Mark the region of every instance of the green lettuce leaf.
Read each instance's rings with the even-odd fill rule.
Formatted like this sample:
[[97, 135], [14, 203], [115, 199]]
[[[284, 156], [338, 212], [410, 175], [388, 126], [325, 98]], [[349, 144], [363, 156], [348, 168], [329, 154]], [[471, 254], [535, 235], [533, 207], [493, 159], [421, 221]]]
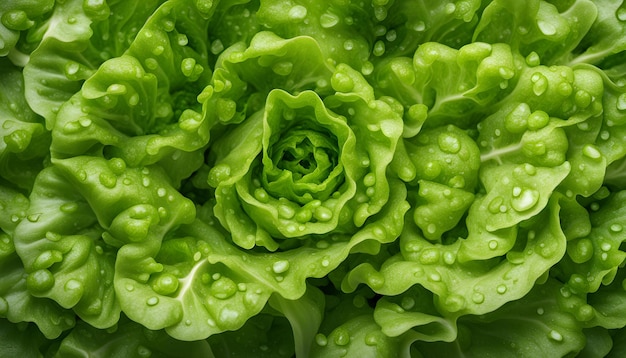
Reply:
[[560, 209], [559, 200], [555, 198], [549, 201], [548, 205], [539, 215], [519, 224], [515, 233], [515, 245], [504, 257], [483, 258], [481, 253], [474, 259], [464, 258], [460, 260], [460, 252], [467, 241], [460, 237], [452, 244], [432, 243], [423, 237], [411, 222], [407, 222], [399, 242], [401, 253], [385, 261], [378, 270], [369, 263], [363, 263], [357, 266], [345, 276], [341, 286], [344, 291], [351, 292], [361, 283], [366, 284], [379, 293], [385, 295], [396, 295], [404, 292], [414, 285], [419, 284], [435, 294], [436, 307], [443, 317], [456, 317], [466, 314], [482, 314], [493, 311], [507, 302], [519, 299], [528, 293], [533, 287], [564, 254], [566, 247], [566, 239], [561, 229], [559, 215]]
[[412, 58], [404, 57], [396, 57], [377, 67], [373, 73], [377, 90], [382, 94], [396, 98], [409, 110], [405, 112], [405, 121], [409, 123], [419, 121], [423, 111], [419, 106], [426, 106], [427, 120], [423, 125], [432, 127], [447, 124], [453, 124], [463, 128], [476, 123], [482, 119], [481, 109], [496, 102], [510, 93], [519, 75], [522, 58], [505, 43], [490, 44], [478, 42], [465, 45], [458, 50], [437, 42], [428, 42], [419, 46]]
[[521, 2], [515, 2], [495, 0], [487, 5], [474, 32], [473, 41], [482, 41], [490, 43], [507, 43], [519, 51], [523, 56], [538, 55], [542, 62], [548, 64], [569, 64], [571, 54], [590, 32], [593, 27], [601, 20], [596, 21], [596, 16], [601, 16], [603, 6], [595, 1], [585, 0], [562, 2], [536, 0]]
[[[198, 219], [167, 235], [161, 243], [156, 240], [146, 240], [122, 246], [117, 253], [115, 285], [124, 312], [132, 319], [152, 329], [165, 329], [171, 336], [184, 340], [203, 339], [222, 332], [241, 328], [249, 318], [261, 312], [272, 294], [281, 295], [271, 301], [285, 312], [292, 312], [291, 305], [308, 306], [312, 298], [301, 299], [307, 292], [307, 278], [322, 278], [336, 267], [353, 251], [366, 250], [375, 254], [382, 243], [397, 236], [401, 228], [401, 216], [395, 211], [406, 209], [402, 189], [398, 187], [399, 193], [392, 199], [392, 205], [379, 214], [381, 218], [374, 224], [368, 225], [348, 240], [344, 239], [314, 241], [293, 249], [274, 253], [247, 251], [231, 244], [226, 232], [219, 224], [213, 213], [213, 207], [210, 203], [198, 209]], [[284, 313], [294, 326], [299, 318], [289, 313]], [[296, 342], [304, 342], [298, 347], [305, 347], [304, 338], [294, 338]], [[303, 303], [287, 302], [281, 298], [289, 300], [303, 299]]]
[[214, 358], [213, 353], [207, 341], [190, 341], [186, 342], [173, 339], [163, 331], [151, 331], [134, 322], [123, 318], [113, 330], [99, 330], [90, 325], [83, 322], [78, 323], [65, 338], [64, 337], [55, 353], [54, 357], [80, 357], [84, 356], [97, 357], [106, 357], [119, 356], [140, 358], [145, 357], [178, 357], [182, 352], [189, 357]]
[[109, 160], [92, 157], [76, 157], [71, 159], [59, 160], [39, 174], [30, 197], [30, 206], [25, 213], [26, 219], [21, 221], [16, 229], [14, 238], [16, 250], [23, 261], [27, 273], [26, 284], [33, 296], [51, 298], [64, 307], [73, 309], [83, 320], [99, 328], [106, 328], [116, 324], [121, 310], [119, 301], [113, 287], [117, 248], [125, 244], [145, 240], [159, 243], [170, 228], [193, 219], [195, 210], [192, 204], [171, 187], [169, 179], [160, 168], [128, 168], [120, 158]]
[[43, 168], [44, 158], [49, 155], [50, 133], [45, 131], [43, 119], [34, 113], [28, 105], [24, 96], [24, 82], [21, 72], [5, 58], [0, 58], [0, 101], [0, 164], [1, 172], [0, 177], [5, 181], [15, 187], [27, 191], [31, 189], [33, 184], [35, 175]]
[[0, 57], [8, 56], [10, 58], [15, 58], [15, 48], [23, 32], [33, 27], [36, 23], [40, 21], [41, 17], [51, 11], [54, 6], [54, 0], [28, 0], [24, 1], [16, 1], [9, 3], [2, 4], [0, 7]]
[[53, 140], [50, 149], [54, 157], [63, 158], [85, 154], [123, 158], [130, 166], [142, 166], [161, 162], [176, 182], [187, 177], [200, 165], [203, 155], [198, 150], [208, 143], [210, 123], [204, 120], [200, 106], [195, 97], [205, 86], [211, 73], [208, 63], [205, 34], [211, 10], [201, 9], [189, 1], [181, 0], [167, 2], [157, 9], [141, 29], [122, 55], [107, 60], [85, 81], [81, 89], [64, 103], [59, 110], [58, 120], [54, 123]]
[[43, 357], [47, 350], [49, 343], [37, 328], [29, 323], [21, 322], [16, 324], [10, 322], [3, 318], [0, 318], [0, 351], [5, 355], [38, 358]]
[[[155, 0], [141, 2], [135, 1], [93, 1], [71, 0], [56, 4], [49, 17], [39, 23], [28, 33], [27, 40], [36, 47], [29, 54], [28, 60], [24, 67], [24, 75], [26, 86], [26, 98], [35, 112], [45, 118], [47, 129], [53, 128], [60, 106], [79, 90], [83, 81], [92, 75], [95, 70], [105, 61], [112, 57], [121, 55], [128, 47], [142, 25], [161, 1]], [[113, 32], [124, 35], [112, 35]]]
[[450, 343], [438, 342], [431, 343], [423, 342], [415, 343], [416, 347], [424, 356], [443, 355], [453, 357], [480, 357], [521, 356], [528, 357], [547, 354], [561, 357], [577, 353], [585, 345], [585, 337], [580, 323], [568, 313], [560, 310], [557, 297], [560, 285], [555, 281], [550, 280], [544, 284], [538, 285], [526, 296], [517, 301], [511, 302], [496, 310], [480, 316], [465, 316], [458, 319], [459, 334], [456, 340]]
[[13, 235], [15, 228], [21, 221], [26, 219], [29, 202], [21, 193], [0, 185], [0, 269], [2, 276], [0, 283], [0, 316], [11, 322], [19, 323], [32, 322], [36, 324], [39, 332], [49, 339], [57, 338], [66, 330], [74, 326], [75, 318], [72, 312], [66, 310], [55, 302], [46, 298], [38, 298], [31, 295], [27, 287], [27, 275], [21, 259], [16, 253]]
[[290, 324], [288, 320], [282, 316], [269, 313], [261, 313], [248, 319], [244, 325], [239, 330], [225, 332], [218, 335], [213, 335], [207, 339], [216, 357], [240, 357], [242, 358], [252, 356], [262, 358], [288, 358], [294, 356], [294, 346], [293, 337]]

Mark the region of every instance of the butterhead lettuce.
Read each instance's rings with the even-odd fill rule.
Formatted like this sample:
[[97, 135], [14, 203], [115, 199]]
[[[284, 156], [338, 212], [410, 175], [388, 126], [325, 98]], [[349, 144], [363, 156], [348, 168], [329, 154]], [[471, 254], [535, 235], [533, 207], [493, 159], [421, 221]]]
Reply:
[[614, 0], [448, 1], [398, 0], [19, 0], [0, 2], [0, 356], [53, 357], [501, 357], [585, 357], [624, 356], [626, 344], [626, 4]]

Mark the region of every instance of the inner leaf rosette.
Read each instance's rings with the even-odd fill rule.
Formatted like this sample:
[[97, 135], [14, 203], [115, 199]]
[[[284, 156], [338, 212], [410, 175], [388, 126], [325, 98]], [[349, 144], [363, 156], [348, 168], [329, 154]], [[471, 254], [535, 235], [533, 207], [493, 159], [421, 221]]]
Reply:
[[[259, 245], [275, 251], [281, 245], [275, 239], [304, 238], [313, 235], [333, 233], [338, 235], [352, 233], [380, 208], [372, 208], [381, 195], [386, 202], [389, 188], [377, 189], [376, 181], [386, 182], [385, 169], [389, 162], [370, 159], [365, 135], [370, 129], [361, 127], [356, 114], [357, 103], [349, 113], [356, 113], [352, 118], [329, 111], [320, 97], [312, 91], [304, 91], [295, 96], [281, 90], [275, 90], [269, 93], [264, 111], [256, 113], [217, 142], [217, 146], [234, 141], [241, 142], [234, 149], [219, 153], [209, 174], [209, 185], [216, 187], [216, 214], [220, 221], [232, 234], [234, 242], [245, 249]], [[387, 133], [390, 138], [387, 150], [392, 154], [402, 126], [398, 126], [398, 131]], [[243, 158], [246, 164], [243, 169], [240, 164]], [[340, 111], [341, 106], [334, 104]], [[364, 112], [364, 116], [373, 114]]]

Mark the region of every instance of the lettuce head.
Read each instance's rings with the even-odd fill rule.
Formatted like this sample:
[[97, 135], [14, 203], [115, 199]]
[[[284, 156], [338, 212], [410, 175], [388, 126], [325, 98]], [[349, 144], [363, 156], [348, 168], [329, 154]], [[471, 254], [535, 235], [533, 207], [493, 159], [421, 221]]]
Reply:
[[0, 2], [0, 356], [55, 357], [502, 357], [619, 357], [626, 354], [626, 35], [626, 3], [614, 0], [364, 0], [20, 0]]

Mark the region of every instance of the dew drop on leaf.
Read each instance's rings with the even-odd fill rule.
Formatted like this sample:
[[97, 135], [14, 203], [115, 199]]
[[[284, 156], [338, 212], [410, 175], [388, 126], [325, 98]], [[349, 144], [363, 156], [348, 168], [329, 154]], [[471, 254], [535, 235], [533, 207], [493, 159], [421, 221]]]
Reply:
[[159, 302], [159, 298], [155, 296], [152, 296], [146, 300], [146, 305], [150, 306], [154, 306], [158, 304]]
[[324, 28], [331, 28], [338, 24], [340, 18], [336, 15], [331, 13], [325, 13], [320, 16], [320, 25]]
[[325, 334], [319, 333], [315, 335], [315, 340], [316, 344], [322, 347], [326, 346], [328, 344], [328, 340], [326, 336], [324, 335]]
[[506, 285], [502, 284], [500, 285], [498, 285], [496, 289], [496, 292], [500, 294], [503, 294], [507, 292], [508, 288]]
[[483, 294], [479, 292], [474, 292], [472, 295], [472, 300], [475, 304], [479, 304], [483, 303], [485, 298], [484, 294]]
[[520, 212], [528, 210], [534, 207], [538, 203], [539, 199], [539, 191], [532, 189], [524, 189], [518, 196], [513, 198], [511, 202], [513, 209]]
[[557, 31], [557, 30], [556, 26], [552, 23], [547, 21], [542, 20], [538, 20], [537, 25], [539, 29], [544, 35], [548, 36], [555, 35]]
[[272, 271], [276, 274], [278, 274], [286, 272], [289, 268], [290, 264], [289, 265], [289, 261], [285, 260], [278, 260], [280, 261], [276, 261], [272, 266]]
[[307, 8], [301, 5], [296, 5], [289, 10], [288, 15], [291, 19], [296, 20], [301, 20], [305, 18], [307, 14]]
[[551, 330], [549, 333], [549, 338], [557, 342], [559, 342], [563, 341], [563, 336], [559, 332], [555, 330]]
[[335, 333], [334, 341], [336, 345], [340, 346], [344, 346], [349, 344], [350, 342], [350, 332], [345, 329], [341, 327], [335, 330], [334, 335]]

